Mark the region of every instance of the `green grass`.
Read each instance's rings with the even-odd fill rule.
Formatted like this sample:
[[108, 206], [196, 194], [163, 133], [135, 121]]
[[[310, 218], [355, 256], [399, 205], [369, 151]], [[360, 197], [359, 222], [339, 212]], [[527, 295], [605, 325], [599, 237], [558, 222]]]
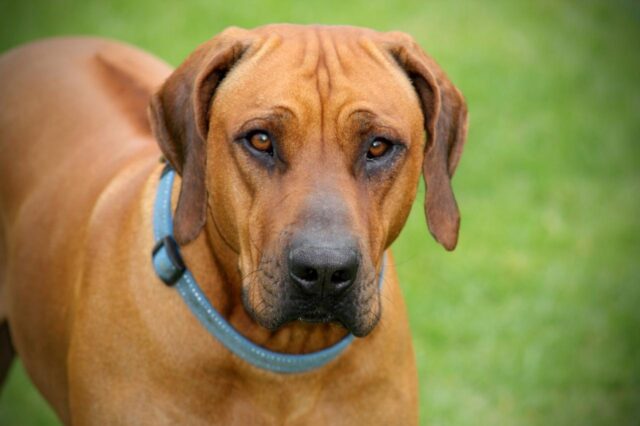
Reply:
[[[185, 2], [122, 1], [102, 2], [60, 0], [0, 3], [0, 52], [34, 38], [63, 34], [97, 34], [128, 41], [177, 65], [196, 45], [231, 24], [248, 27], [276, 21], [354, 24], [385, 30], [397, 29], [409, 32], [441, 63], [469, 101], [470, 125], [468, 144], [454, 183], [463, 218], [459, 248], [448, 254], [431, 241], [425, 226], [420, 199], [394, 249], [407, 302], [421, 377], [421, 423], [435, 425], [640, 425], [640, 143], [636, 140], [640, 134], [640, 5], [631, 1], [441, 1], [327, 0], [320, 2], [239, 0], [231, 2], [213, 0]], [[0, 425], [56, 424], [18, 365], [0, 399]]]

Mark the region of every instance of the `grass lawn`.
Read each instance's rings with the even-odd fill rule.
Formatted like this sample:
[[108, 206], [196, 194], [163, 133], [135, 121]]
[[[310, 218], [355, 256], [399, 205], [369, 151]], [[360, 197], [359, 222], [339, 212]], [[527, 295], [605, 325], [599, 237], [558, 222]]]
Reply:
[[[640, 135], [640, 4], [627, 0], [577, 1], [539, 0], [535, 2], [501, 0], [487, 1], [340, 0], [300, 1], [205, 0], [164, 2], [148, 1], [0, 1], [0, 51], [36, 38], [62, 34], [96, 34], [124, 40], [148, 50], [176, 65], [196, 46], [229, 25], [251, 27], [270, 22], [354, 24], [384, 30], [408, 31], [438, 60], [467, 98], [471, 112], [468, 143], [454, 182], [462, 214], [461, 240], [457, 251], [448, 254], [431, 240], [423, 220], [421, 194], [403, 234], [394, 246], [402, 286], [408, 302], [421, 383], [421, 423], [437, 425], [640, 425], [640, 142], [634, 142]], [[29, 383], [18, 363], [0, 399], [0, 425], [40, 425], [58, 424]]]

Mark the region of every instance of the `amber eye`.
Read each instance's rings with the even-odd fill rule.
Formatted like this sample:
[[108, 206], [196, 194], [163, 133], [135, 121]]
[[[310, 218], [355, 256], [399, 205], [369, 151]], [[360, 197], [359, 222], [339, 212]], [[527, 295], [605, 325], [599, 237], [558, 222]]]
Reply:
[[371, 143], [368, 150], [367, 155], [367, 159], [375, 159], [384, 156], [388, 152], [392, 145], [392, 144], [384, 139], [380, 138], [375, 138]]
[[270, 137], [267, 133], [258, 131], [249, 135], [248, 140], [249, 144], [255, 149], [262, 152], [271, 154], [273, 151], [273, 145]]

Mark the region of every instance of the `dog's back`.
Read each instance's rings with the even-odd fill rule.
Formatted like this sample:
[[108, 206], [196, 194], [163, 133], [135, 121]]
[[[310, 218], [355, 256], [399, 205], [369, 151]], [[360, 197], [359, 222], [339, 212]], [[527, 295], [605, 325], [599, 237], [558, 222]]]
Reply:
[[152, 148], [156, 149], [151, 137], [146, 111], [150, 97], [171, 71], [169, 67], [147, 54], [132, 47], [96, 38], [57, 38], [34, 43], [14, 49], [0, 57], [0, 166], [3, 175], [0, 190], [5, 220], [11, 220], [27, 195], [43, 181], [75, 177], [77, 171], [64, 167], [68, 164], [81, 164], [80, 156], [91, 162], [92, 179], [103, 172], [109, 174], [113, 168], [111, 162], [121, 162], [123, 157], [130, 157], [133, 151]]
[[[150, 96], [171, 71], [169, 67], [147, 54], [128, 46], [96, 38], [59, 38], [34, 43], [14, 49], [0, 57], [0, 384], [6, 374], [13, 356], [9, 331], [11, 329], [16, 347], [28, 366], [29, 373], [46, 397], [57, 407], [66, 406], [65, 395], [51, 391], [66, 381], [65, 372], [58, 367], [64, 365], [66, 354], [58, 349], [66, 347], [52, 342], [67, 339], [65, 323], [71, 320], [68, 305], [81, 278], [83, 257], [83, 244], [94, 205], [120, 172], [143, 162], [152, 162], [160, 155], [149, 128], [146, 111]], [[47, 324], [47, 327], [30, 328], [28, 324]], [[37, 309], [46, 304], [57, 309]]]

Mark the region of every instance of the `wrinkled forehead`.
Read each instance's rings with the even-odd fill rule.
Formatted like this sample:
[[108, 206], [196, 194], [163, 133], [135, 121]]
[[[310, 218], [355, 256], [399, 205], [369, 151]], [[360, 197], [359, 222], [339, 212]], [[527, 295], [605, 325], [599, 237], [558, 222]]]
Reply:
[[[276, 105], [284, 106], [302, 114], [316, 114], [321, 110], [325, 114], [341, 114], [356, 109], [371, 110], [385, 119], [397, 121], [400, 127], [421, 122], [421, 114], [417, 95], [408, 78], [382, 46], [378, 33], [364, 29], [341, 27], [310, 27], [279, 26], [256, 29], [259, 36], [220, 86], [216, 97], [223, 98], [230, 111], [242, 111], [249, 108], [268, 109]], [[240, 98], [233, 94], [243, 93]]]

